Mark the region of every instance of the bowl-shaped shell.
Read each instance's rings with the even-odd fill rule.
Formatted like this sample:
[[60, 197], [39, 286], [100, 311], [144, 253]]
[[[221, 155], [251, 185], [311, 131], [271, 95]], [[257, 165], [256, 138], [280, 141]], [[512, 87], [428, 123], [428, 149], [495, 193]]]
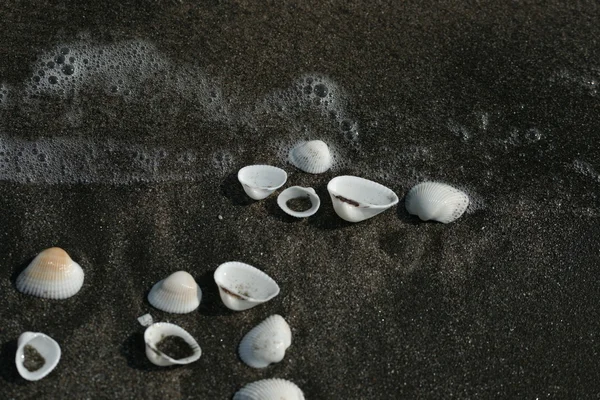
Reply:
[[[201, 349], [197, 342], [187, 331], [175, 324], [161, 322], [150, 325], [145, 331], [144, 336], [147, 358], [154, 364], [160, 366], [179, 365], [188, 364], [198, 360], [202, 354]], [[176, 359], [158, 349], [157, 346], [162, 340], [169, 336], [174, 336], [182, 338], [190, 347], [193, 353], [191, 356], [179, 359]]]
[[354, 176], [339, 176], [332, 179], [328, 184], [327, 188], [331, 198], [336, 213], [343, 219], [350, 222], [358, 222], [372, 217], [384, 211], [398, 203], [398, 196], [390, 189], [378, 183], [362, 178]]
[[244, 167], [238, 171], [238, 179], [247, 195], [255, 200], [260, 200], [267, 197], [276, 190], [283, 186], [287, 180], [287, 174], [283, 169], [267, 165], [252, 165]]
[[293, 382], [282, 379], [263, 379], [265, 380], [256, 381], [246, 385], [234, 395], [233, 400], [304, 400], [305, 398], [301, 389], [296, 385]]
[[16, 284], [17, 289], [22, 293], [44, 298], [57, 299], [65, 299], [74, 295], [81, 289], [84, 279], [84, 273], [80, 265], [73, 261], [67, 253], [63, 249], [56, 247], [44, 250], [39, 253], [23, 272], [17, 277]]
[[292, 164], [301, 170], [308, 173], [315, 174], [323, 173], [330, 169], [332, 165], [332, 158], [329, 148], [326, 143], [320, 140], [313, 140], [311, 141], [301, 142], [290, 150], [289, 159]]
[[184, 271], [177, 271], [154, 285], [148, 295], [148, 300], [152, 306], [163, 311], [180, 314], [192, 312], [199, 306], [202, 298], [202, 291], [192, 276], [188, 273]]
[[[57, 365], [61, 356], [61, 351], [60, 347], [56, 341], [43, 333], [29, 332], [25, 332], [18, 338], [18, 346], [15, 359], [17, 369], [20, 375], [25, 379], [31, 381], [36, 381], [41, 379], [48, 375]], [[33, 361], [26, 359], [29, 357], [36, 357]], [[27, 354], [32, 352], [36, 355]]]
[[[306, 188], [298, 186], [293, 186], [286, 189], [278, 196], [277, 203], [282, 210], [289, 215], [299, 218], [305, 218], [314, 215], [318, 210], [320, 206], [320, 199], [313, 188]], [[293, 211], [287, 204], [288, 201], [297, 198], [309, 198], [311, 205], [309, 209], [302, 211]]]
[[248, 309], [268, 301], [279, 294], [280, 289], [276, 282], [266, 274], [251, 265], [239, 262], [226, 262], [218, 267], [214, 274], [214, 279], [218, 286], [221, 298], [224, 304], [229, 308], [236, 311], [240, 311]]
[[255, 327], [245, 335], [240, 344], [238, 350], [241, 360], [252, 368], [266, 368], [269, 364], [279, 362], [284, 358], [286, 350], [291, 344], [292, 335], [291, 330], [284, 318], [279, 315], [272, 315]]
[[410, 214], [417, 215], [422, 221], [433, 220], [445, 223], [450, 223], [459, 218], [466, 210], [469, 204], [469, 198], [467, 194], [458, 189], [446, 184], [437, 182], [423, 182], [413, 187], [405, 197], [405, 203], [406, 209]]

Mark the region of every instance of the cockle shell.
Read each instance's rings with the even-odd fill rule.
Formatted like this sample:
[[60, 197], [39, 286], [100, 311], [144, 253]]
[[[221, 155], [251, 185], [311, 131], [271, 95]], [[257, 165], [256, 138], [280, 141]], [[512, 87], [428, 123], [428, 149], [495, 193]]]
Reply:
[[184, 271], [178, 271], [155, 284], [150, 291], [148, 295], [148, 300], [152, 306], [163, 311], [180, 314], [192, 312], [199, 306], [202, 298], [202, 291], [192, 276], [188, 273]]
[[[179, 326], [174, 324], [161, 322], [150, 325], [145, 331], [144, 336], [147, 358], [154, 364], [160, 366], [179, 365], [188, 364], [198, 360], [202, 353], [201, 349], [196, 340], [185, 330]], [[182, 338], [190, 347], [194, 355], [180, 359], [175, 359], [159, 350], [157, 347], [161, 340], [169, 336], [176, 336]]]
[[287, 174], [283, 169], [267, 165], [252, 165], [244, 167], [238, 171], [238, 179], [247, 195], [255, 200], [260, 200], [267, 197], [276, 190], [284, 185], [287, 180]]
[[467, 194], [458, 189], [446, 184], [437, 182], [423, 182], [413, 187], [408, 193], [405, 198], [405, 203], [406, 209], [410, 214], [417, 215], [422, 221], [435, 220], [444, 223], [450, 223], [462, 216], [469, 204], [469, 198]]
[[313, 140], [299, 143], [290, 151], [289, 158], [290, 162], [295, 166], [305, 172], [313, 174], [319, 174], [327, 171], [332, 165], [332, 158], [329, 148], [326, 143], [320, 140]]
[[[314, 215], [318, 210], [320, 206], [320, 199], [313, 188], [306, 188], [298, 186], [293, 186], [286, 189], [278, 196], [277, 203], [282, 210], [289, 215], [299, 218], [305, 218]], [[309, 209], [302, 211], [294, 211], [286, 204], [289, 200], [303, 197], [307, 198], [311, 201], [311, 206]]]
[[80, 265], [73, 261], [63, 249], [56, 247], [41, 251], [23, 272], [17, 277], [16, 286], [20, 292], [43, 298], [58, 299], [65, 299], [74, 295], [81, 289], [84, 279], [84, 273]]
[[282, 379], [263, 379], [265, 380], [256, 381], [246, 385], [234, 395], [233, 400], [304, 400], [305, 398], [301, 389], [296, 385], [293, 382]]
[[226, 262], [218, 267], [214, 274], [214, 278], [219, 288], [220, 295], [223, 302], [228, 308], [237, 311], [245, 310], [268, 301], [279, 294], [280, 289], [276, 282], [266, 274], [251, 265], [239, 262]]
[[[36, 381], [41, 379], [48, 375], [57, 365], [61, 356], [61, 351], [60, 347], [56, 341], [50, 337], [42, 333], [36, 332], [25, 332], [18, 338], [18, 346], [15, 359], [17, 369], [20, 375], [25, 379], [31, 381]], [[26, 367], [26, 346], [31, 346], [43, 360], [39, 360], [43, 364], [38, 366], [39, 369], [31, 371]]]
[[384, 211], [398, 203], [398, 196], [390, 189], [378, 183], [362, 178], [354, 176], [339, 176], [332, 179], [328, 184], [327, 188], [331, 198], [336, 213], [343, 219], [350, 222], [358, 222], [372, 217]]
[[238, 350], [241, 360], [252, 368], [266, 368], [269, 364], [279, 362], [284, 358], [286, 350], [291, 344], [292, 335], [291, 330], [284, 318], [279, 315], [272, 315], [255, 327], [245, 335], [240, 344]]

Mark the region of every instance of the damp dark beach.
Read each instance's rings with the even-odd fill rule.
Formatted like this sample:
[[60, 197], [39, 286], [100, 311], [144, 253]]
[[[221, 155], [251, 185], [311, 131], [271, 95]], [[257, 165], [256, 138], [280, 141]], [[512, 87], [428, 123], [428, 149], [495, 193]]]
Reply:
[[[185, 0], [153, 2], [5, 2], [0, 8], [3, 29], [0, 38], [0, 299], [0, 398], [187, 399], [224, 399], [249, 382], [272, 377], [289, 379], [302, 388], [307, 399], [492, 398], [595, 398], [600, 391], [597, 363], [599, 351], [600, 246], [600, 92], [600, 11], [595, 1], [524, 4], [503, 1], [467, 2], [284, 2], [269, 4], [238, 1], [194, 2]], [[335, 214], [325, 186], [338, 175], [357, 175], [388, 186], [402, 199], [411, 186], [425, 180], [443, 181], [464, 190], [472, 199], [468, 212], [452, 224], [424, 223], [406, 213], [404, 203], [357, 225], [345, 222]], [[86, 273], [82, 290], [69, 300], [45, 300], [18, 293], [15, 277], [39, 251], [55, 245], [64, 248]], [[282, 292], [269, 302], [240, 313], [224, 308], [211, 274], [225, 261], [242, 261], [258, 267], [276, 280]], [[160, 369], [146, 360], [140, 316], [148, 312], [155, 320], [177, 323], [195, 337], [202, 349], [202, 357], [192, 364]], [[235, 351], [244, 334], [273, 313], [282, 315], [292, 328], [292, 344], [282, 362], [259, 371], [241, 363]], [[61, 362], [46, 378], [36, 382], [24, 382], [14, 366], [17, 339], [23, 331], [40, 331], [54, 338], [62, 348]], [[204, 292], [200, 308], [188, 315], [167, 314], [151, 307], [145, 298], [152, 285], [178, 270], [190, 271]], [[263, 163], [282, 167], [289, 173], [286, 185], [264, 201], [251, 201], [244, 193], [235, 175], [242, 166]], [[321, 175], [305, 174], [286, 163], [286, 154], [295, 143], [316, 139], [326, 141], [336, 153], [333, 169]], [[278, 208], [275, 197], [287, 186], [315, 187], [322, 208], [308, 219], [293, 219]]]

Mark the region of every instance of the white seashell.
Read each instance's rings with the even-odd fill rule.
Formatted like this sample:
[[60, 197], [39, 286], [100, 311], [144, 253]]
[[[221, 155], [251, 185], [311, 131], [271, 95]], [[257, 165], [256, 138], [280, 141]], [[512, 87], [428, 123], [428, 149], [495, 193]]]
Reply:
[[327, 144], [320, 140], [302, 142], [293, 148], [290, 152], [289, 159], [292, 164], [301, 170], [308, 173], [315, 174], [326, 172], [332, 165], [332, 158]]
[[406, 210], [411, 214], [416, 215], [423, 221], [434, 220], [444, 223], [450, 223], [462, 216], [469, 204], [469, 198], [467, 194], [447, 184], [435, 182], [423, 182], [413, 187], [406, 196], [405, 201]]
[[243, 338], [238, 349], [241, 360], [252, 368], [266, 368], [269, 364], [279, 362], [284, 358], [286, 350], [291, 344], [291, 329], [285, 320], [279, 315], [272, 315], [255, 327], [247, 334]]
[[224, 304], [229, 308], [236, 311], [240, 311], [248, 309], [268, 301], [279, 294], [280, 289], [276, 282], [265, 273], [250, 265], [239, 262], [226, 262], [218, 267], [214, 274], [214, 278], [219, 288], [221, 298]]
[[[293, 186], [284, 190], [278, 197], [277, 202], [280, 208], [289, 215], [299, 218], [305, 218], [314, 215], [318, 210], [320, 206], [320, 199], [313, 188], [306, 188], [298, 186]], [[288, 207], [287, 202], [292, 199], [296, 199], [297, 198], [308, 198], [311, 203], [311, 207], [304, 211], [295, 211]]]
[[154, 323], [153, 318], [150, 314], [145, 314], [137, 318], [137, 319], [141, 326], [147, 327], [153, 324]]
[[331, 197], [335, 212], [343, 219], [350, 222], [358, 222], [372, 217], [384, 211], [398, 203], [398, 197], [392, 190], [378, 183], [362, 178], [354, 176], [339, 176], [332, 179], [328, 184], [327, 188]]
[[[201, 349], [196, 340], [186, 331], [182, 328], [174, 324], [161, 322], [153, 324], [146, 329], [144, 336], [147, 358], [154, 364], [160, 366], [179, 365], [188, 364], [198, 360], [202, 354]], [[181, 338], [189, 345], [193, 354], [188, 357], [176, 359], [160, 351], [158, 347], [161, 341], [169, 336], [173, 336]]]
[[263, 379], [265, 380], [256, 381], [246, 385], [234, 395], [233, 400], [304, 400], [305, 398], [301, 389], [296, 385], [293, 382], [282, 379]]
[[192, 312], [199, 306], [202, 296], [202, 291], [192, 276], [188, 273], [184, 271], [178, 271], [155, 284], [150, 291], [148, 295], [148, 300], [152, 306], [163, 311], [180, 314]]
[[282, 169], [273, 166], [265, 165], [253, 165], [244, 167], [238, 171], [238, 179], [248, 196], [255, 200], [260, 200], [267, 197], [276, 190], [284, 185], [287, 180], [287, 173]]
[[18, 277], [16, 283], [17, 289], [22, 293], [44, 298], [57, 299], [65, 299], [74, 295], [81, 289], [84, 279], [84, 273], [80, 265], [73, 261], [63, 249], [56, 247], [41, 251], [22, 273]]
[[[25, 332], [18, 338], [18, 348], [16, 354], [15, 360], [18, 372], [25, 379], [31, 381], [36, 381], [41, 379], [48, 375], [57, 365], [61, 356], [61, 351], [60, 347], [56, 341], [43, 333], [29, 332]], [[37, 360], [27, 360], [31, 357], [30, 352], [38, 352], [35, 356]], [[38, 359], [40, 355], [43, 359]]]

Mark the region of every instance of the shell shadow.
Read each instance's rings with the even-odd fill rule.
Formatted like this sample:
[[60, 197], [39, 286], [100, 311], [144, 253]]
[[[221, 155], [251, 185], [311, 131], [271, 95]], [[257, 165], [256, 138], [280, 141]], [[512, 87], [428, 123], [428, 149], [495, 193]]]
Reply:
[[297, 223], [302, 221], [307, 218], [296, 218], [287, 214], [281, 209], [277, 203], [277, 196], [274, 195], [264, 200], [265, 208], [269, 214], [273, 216], [282, 222], [289, 223]]
[[128, 366], [135, 369], [146, 371], [153, 371], [162, 369], [164, 368], [152, 364], [148, 359], [145, 352], [145, 347], [144, 334], [141, 332], [134, 332], [120, 345], [120, 353], [127, 361]]
[[254, 200], [247, 196], [238, 180], [237, 172], [230, 174], [225, 178], [221, 184], [220, 189], [221, 194], [228, 198], [234, 206], [247, 206], [253, 204]]
[[11, 275], [10, 280], [14, 288], [16, 289], [16, 282], [18, 277], [29, 265], [33, 260], [36, 257], [32, 257], [26, 260], [17, 267], [15, 269]]
[[198, 310], [202, 315], [211, 316], [218, 316], [235, 314], [235, 312], [225, 307], [221, 300], [219, 290], [214, 278], [214, 274], [215, 270], [211, 270], [206, 272], [196, 280], [202, 291], [202, 300]]
[[409, 214], [406, 209], [405, 202], [405, 197], [400, 199], [397, 205], [396, 210], [398, 218], [403, 222], [407, 224], [413, 225], [417, 225], [423, 223], [418, 216]]
[[26, 385], [27, 383], [19, 374], [15, 364], [15, 356], [17, 349], [18, 345], [18, 341], [16, 339], [3, 343], [0, 352], [0, 376], [4, 381], [19, 385]]

